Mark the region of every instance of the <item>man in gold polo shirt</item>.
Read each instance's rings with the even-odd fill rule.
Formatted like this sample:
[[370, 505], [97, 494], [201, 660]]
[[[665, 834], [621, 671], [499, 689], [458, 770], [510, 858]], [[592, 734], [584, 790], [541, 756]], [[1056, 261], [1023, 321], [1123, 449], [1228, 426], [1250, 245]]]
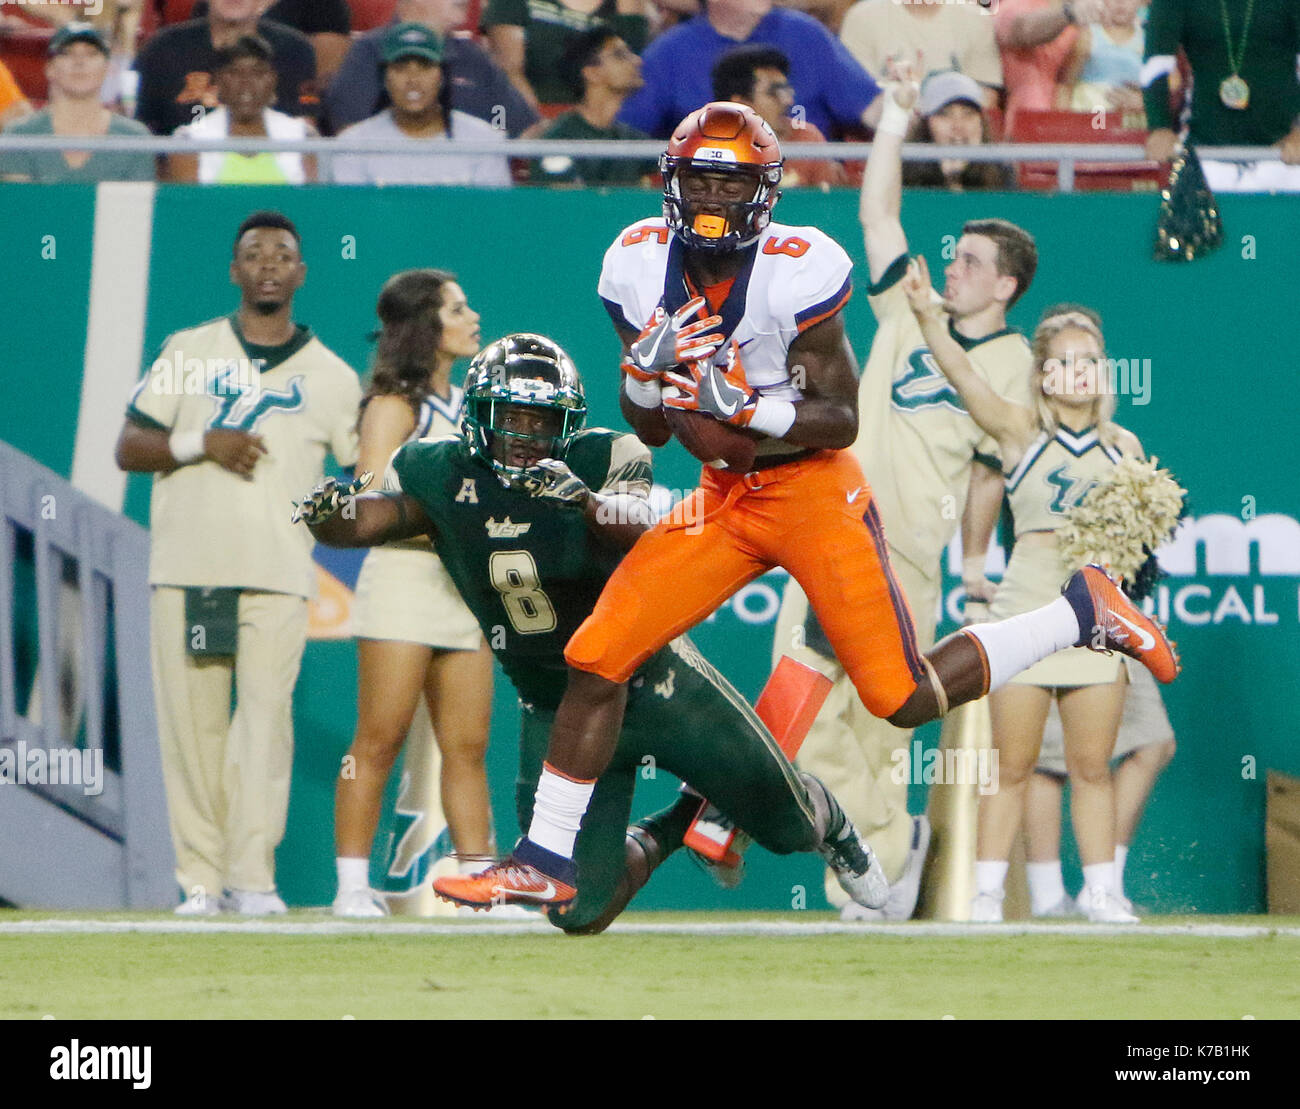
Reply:
[[[299, 491], [321, 480], [327, 451], [343, 466], [355, 463], [360, 385], [356, 374], [292, 316], [293, 297], [305, 278], [300, 236], [290, 221], [278, 212], [255, 212], [237, 232], [229, 277], [242, 293], [235, 313], [176, 333], [133, 391], [115, 457], [124, 470], [154, 473], [151, 512], [152, 651], [160, 744], [179, 882], [187, 898], [177, 912], [210, 915], [222, 904], [249, 915], [286, 911], [275, 889], [274, 853], [285, 829], [292, 757], [292, 695], [306, 638], [307, 604], [315, 583], [311, 538], [289, 524], [285, 508]], [[237, 702], [231, 714], [232, 680]]]

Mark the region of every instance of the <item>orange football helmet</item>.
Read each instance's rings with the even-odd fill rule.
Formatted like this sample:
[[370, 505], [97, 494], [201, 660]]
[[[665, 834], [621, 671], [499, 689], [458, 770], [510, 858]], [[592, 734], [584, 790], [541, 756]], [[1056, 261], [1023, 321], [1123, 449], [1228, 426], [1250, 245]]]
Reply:
[[[741, 249], [754, 243], [771, 220], [771, 211], [780, 195], [783, 157], [776, 136], [767, 123], [749, 107], [735, 102], [711, 102], [687, 116], [675, 129], [659, 165], [664, 183], [663, 215], [668, 225], [690, 248], [721, 251]], [[683, 171], [744, 176], [753, 180], [754, 188], [749, 201], [725, 205], [726, 215], [702, 211], [682, 196], [680, 176]]]

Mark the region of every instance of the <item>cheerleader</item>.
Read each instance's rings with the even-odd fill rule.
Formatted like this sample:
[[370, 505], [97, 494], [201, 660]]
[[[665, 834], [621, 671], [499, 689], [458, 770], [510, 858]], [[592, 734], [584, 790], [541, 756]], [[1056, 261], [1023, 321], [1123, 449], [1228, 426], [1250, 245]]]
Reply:
[[[923, 257], [911, 265], [903, 284], [933, 357], [976, 423], [998, 442], [1015, 529], [1015, 546], [1004, 577], [994, 597], [990, 616], [999, 621], [1052, 601], [1078, 566], [1069, 564], [1060, 553], [1056, 534], [1070, 510], [1126, 455], [1143, 457], [1137, 437], [1112, 421], [1116, 403], [1108, 372], [1099, 317], [1089, 310], [1068, 305], [1047, 312], [1032, 337], [1031, 408], [1004, 400], [976, 374], [960, 345], [950, 334], [943, 305], [935, 299]], [[1066, 762], [1072, 789], [1072, 818], [1085, 878], [1079, 906], [1093, 922], [1136, 923], [1119, 895], [1115, 872], [1115, 800], [1109, 764], [1123, 710], [1127, 681], [1124, 657], [1076, 647], [1059, 651], [1021, 673], [990, 696], [991, 719], [999, 766], [1000, 789], [981, 800], [978, 822], [976, 884], [970, 919], [974, 922], [1000, 922], [1009, 855], [1024, 812], [1026, 789], [1037, 760], [1049, 707], [1056, 697], [1064, 732]]]
[[[355, 737], [336, 788], [336, 840], [338, 893], [332, 909], [339, 916], [381, 916], [386, 911], [369, 890], [369, 861], [385, 785], [423, 697], [441, 757], [441, 805], [458, 856], [491, 856], [493, 844], [489, 797], [484, 763], [489, 736], [493, 678], [491, 655], [475, 620], [459, 596], [427, 538], [393, 543], [368, 552], [357, 584], [352, 616], [358, 654], [358, 719]], [[361, 403], [359, 473], [386, 474], [392, 454], [407, 441], [457, 433], [462, 391], [451, 383], [452, 364], [479, 351], [479, 318], [451, 273], [422, 268], [395, 274], [383, 286], [376, 309], [381, 320], [371, 384]]]

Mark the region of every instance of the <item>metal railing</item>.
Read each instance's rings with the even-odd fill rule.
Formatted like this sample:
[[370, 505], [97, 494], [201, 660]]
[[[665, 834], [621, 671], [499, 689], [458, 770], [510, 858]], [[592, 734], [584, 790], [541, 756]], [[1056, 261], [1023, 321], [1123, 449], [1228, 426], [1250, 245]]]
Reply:
[[[665, 147], [661, 140], [586, 140], [504, 139], [497, 141], [414, 142], [407, 140], [320, 138], [281, 141], [264, 138], [225, 138], [193, 140], [171, 136], [105, 136], [89, 137], [0, 135], [0, 157], [7, 151], [74, 150], [92, 152], [137, 152], [159, 154], [193, 154], [216, 151], [244, 154], [271, 153], [303, 153], [317, 156], [322, 183], [329, 180], [329, 166], [333, 156], [363, 154], [402, 155], [415, 157], [500, 156], [511, 158], [538, 158], [560, 154], [575, 158], [655, 160]], [[977, 162], [1026, 163], [1054, 162], [1059, 166], [1058, 190], [1073, 191], [1078, 163], [1144, 163], [1154, 170], [1157, 163], [1147, 162], [1143, 146], [1136, 144], [1043, 144], [1001, 143], [972, 146], [907, 143], [901, 148], [904, 161], [930, 162], [948, 157]], [[871, 154], [871, 143], [787, 143], [782, 149], [787, 160], [827, 160], [864, 161]], [[1232, 162], [1276, 161], [1281, 157], [1277, 147], [1197, 147], [1202, 159]]]
[[[148, 532], [108, 509], [10, 445], [0, 442], [0, 735], [0, 897], [15, 904], [57, 908], [160, 907], [175, 905], [176, 889], [156, 727], [149, 646]], [[16, 589], [19, 567], [34, 578], [35, 622], [17, 619], [32, 598]], [[18, 646], [34, 649], [34, 666], [18, 667]]]

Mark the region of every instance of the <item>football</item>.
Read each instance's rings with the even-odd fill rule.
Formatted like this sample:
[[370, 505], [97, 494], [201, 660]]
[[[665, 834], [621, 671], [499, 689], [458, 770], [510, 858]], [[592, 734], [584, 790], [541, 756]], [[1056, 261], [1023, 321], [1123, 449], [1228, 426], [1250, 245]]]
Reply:
[[757, 442], [742, 431], [701, 412], [680, 410], [665, 407], [664, 412], [667, 423], [675, 438], [695, 457], [708, 466], [743, 473], [752, 470]]

